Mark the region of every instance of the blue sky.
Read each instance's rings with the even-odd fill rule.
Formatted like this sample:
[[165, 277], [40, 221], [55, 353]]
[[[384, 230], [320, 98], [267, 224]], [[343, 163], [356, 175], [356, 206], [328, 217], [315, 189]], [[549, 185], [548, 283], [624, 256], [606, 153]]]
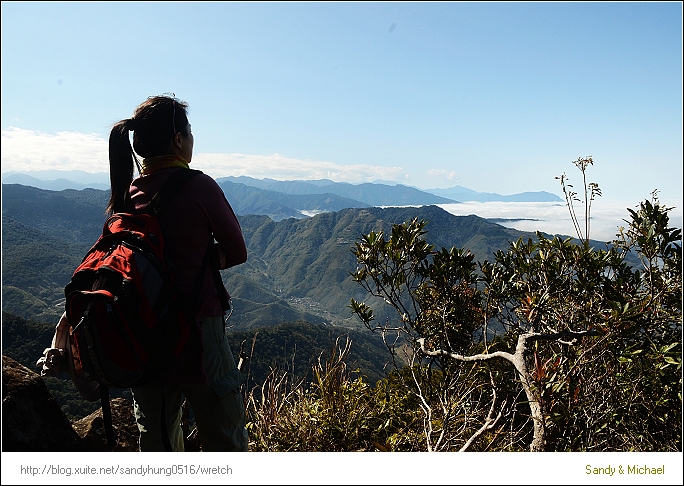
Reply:
[[606, 3], [168, 3], [2, 2], [2, 170], [80, 169], [92, 172], [107, 172], [107, 137], [112, 123], [129, 116], [145, 97], [170, 91], [189, 103], [195, 143], [193, 165], [216, 177], [243, 175], [281, 179], [329, 179], [351, 182], [390, 180], [426, 189], [460, 185], [479, 191], [507, 194], [543, 190], [562, 195], [556, 176], [564, 172], [578, 185], [581, 176], [570, 161], [590, 154], [595, 160], [588, 177], [601, 185], [604, 199], [639, 202], [657, 188], [663, 200], [682, 200], [682, 3]]

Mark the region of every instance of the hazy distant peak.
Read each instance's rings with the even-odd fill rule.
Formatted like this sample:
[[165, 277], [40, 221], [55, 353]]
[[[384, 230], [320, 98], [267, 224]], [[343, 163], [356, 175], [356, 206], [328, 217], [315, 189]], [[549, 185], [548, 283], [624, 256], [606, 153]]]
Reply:
[[545, 191], [525, 192], [508, 195], [503, 195], [495, 193], [479, 192], [458, 185], [450, 188], [441, 189], [437, 188], [433, 189], [427, 189], [426, 192], [458, 200], [464, 202], [474, 201], [477, 202], [490, 202], [494, 201], [507, 202], [552, 202], [563, 201], [560, 197], [554, 194]]
[[2, 172], [2, 178], [4, 182], [5, 177], [18, 174], [24, 174], [39, 180], [47, 181], [61, 179], [66, 179], [81, 183], [105, 183], [109, 184], [109, 172], [104, 172], [92, 173], [80, 170], [39, 170], [35, 171], [18, 171]]
[[3, 174], [2, 179], [2, 184], [18, 184], [37, 188], [45, 190], [60, 191], [67, 189], [71, 189], [80, 190], [89, 188], [103, 190], [107, 190], [110, 188], [109, 177], [97, 183], [97, 179], [88, 181], [87, 178], [77, 181], [63, 177], [56, 178], [47, 180], [22, 173], [14, 173], [12, 174]]
[[60, 191], [66, 189], [74, 189], [79, 190], [89, 188], [104, 190], [110, 189], [110, 181], [109, 174], [104, 172], [98, 173], [91, 173], [79, 170], [62, 171], [60, 170], [41, 170], [37, 171], [30, 171], [20, 172], [14, 171], [2, 173], [2, 184], [19, 184], [39, 188], [39, 189]]
[[[371, 183], [377, 184], [390, 185], [388, 186], [404, 185], [395, 181], [383, 180], [378, 179], [378, 180], [371, 181], [373, 182]], [[410, 187], [414, 187], [412, 186], [407, 186]], [[418, 189], [420, 188], [415, 188]]]

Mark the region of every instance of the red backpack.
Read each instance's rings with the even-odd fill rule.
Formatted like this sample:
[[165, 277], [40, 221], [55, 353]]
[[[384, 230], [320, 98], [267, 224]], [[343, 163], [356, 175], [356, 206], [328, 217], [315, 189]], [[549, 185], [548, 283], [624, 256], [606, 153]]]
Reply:
[[164, 240], [158, 217], [165, 205], [182, 184], [198, 172], [187, 170], [177, 170], [151, 203], [149, 211], [143, 214], [115, 213], [105, 222], [102, 234], [85, 256], [65, 288], [67, 318], [70, 322], [79, 364], [93, 379], [109, 387], [126, 388], [144, 385], [158, 378], [171, 366], [189, 338], [192, 310], [187, 298], [176, 291], [172, 274], [164, 257]]

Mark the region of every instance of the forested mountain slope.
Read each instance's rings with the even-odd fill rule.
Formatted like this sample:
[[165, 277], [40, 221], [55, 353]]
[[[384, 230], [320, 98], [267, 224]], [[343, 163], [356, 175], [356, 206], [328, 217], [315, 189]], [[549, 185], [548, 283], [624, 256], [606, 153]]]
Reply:
[[[454, 216], [435, 206], [398, 208], [350, 208], [302, 219], [291, 218], [275, 221], [266, 215], [243, 215], [238, 212], [249, 254], [247, 264], [222, 272], [224, 281], [234, 299], [235, 309], [231, 321], [235, 329], [245, 329], [292, 321], [325, 322], [348, 326], [356, 324], [347, 307], [351, 298], [364, 299], [364, 292], [349, 276], [357, 265], [350, 249], [361, 236], [373, 230], [389, 232], [392, 225], [416, 218], [428, 220], [429, 241], [438, 247], [467, 247], [480, 259], [487, 257], [525, 233], [494, 224], [476, 216]], [[91, 189], [81, 190], [47, 191], [25, 186], [3, 184], [3, 309], [25, 318], [56, 319], [61, 311], [56, 305], [64, 297], [63, 288], [86, 251], [99, 236], [105, 217], [103, 210], [108, 197], [107, 192]]]

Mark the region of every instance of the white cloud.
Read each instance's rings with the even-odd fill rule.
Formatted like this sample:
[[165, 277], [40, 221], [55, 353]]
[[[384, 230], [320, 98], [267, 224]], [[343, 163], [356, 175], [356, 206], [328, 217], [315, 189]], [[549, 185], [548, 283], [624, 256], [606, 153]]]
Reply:
[[108, 172], [108, 142], [96, 134], [87, 134], [75, 132], [60, 132], [55, 135], [13, 127], [2, 130], [1, 139], [2, 147], [1, 162], [3, 172], [14, 171], [59, 170], [81, 170], [93, 173], [100, 172]]
[[215, 177], [236, 176], [242, 175], [257, 178], [269, 178], [279, 180], [303, 180], [330, 179], [337, 182], [348, 182], [353, 183], [368, 182], [378, 179], [398, 180], [404, 176], [404, 170], [400, 167], [394, 167], [374, 166], [361, 164], [351, 165], [341, 165], [330, 162], [306, 160], [285, 157], [279, 154], [264, 155], [205, 153], [199, 153], [193, 157], [193, 166], [210, 174]]
[[456, 183], [460, 181], [460, 177], [458, 175], [455, 171], [449, 171], [442, 169], [432, 169], [427, 172], [428, 178], [433, 179], [437, 179], [439, 183]]
[[[2, 172], [17, 171], [22, 172], [42, 170], [80, 170], [92, 173], [108, 172], [108, 141], [96, 134], [86, 134], [74, 132], [60, 132], [55, 135], [13, 127], [2, 130]], [[206, 153], [198, 153], [193, 156], [192, 167], [199, 169], [215, 178], [230, 176], [248, 176], [256, 178], [268, 178], [280, 180], [304, 180], [329, 179], [338, 182], [360, 183], [381, 179], [398, 181], [407, 177], [403, 168], [366, 165], [364, 164], [344, 165], [323, 161], [305, 160], [285, 157], [279, 154], [265, 155]]]

